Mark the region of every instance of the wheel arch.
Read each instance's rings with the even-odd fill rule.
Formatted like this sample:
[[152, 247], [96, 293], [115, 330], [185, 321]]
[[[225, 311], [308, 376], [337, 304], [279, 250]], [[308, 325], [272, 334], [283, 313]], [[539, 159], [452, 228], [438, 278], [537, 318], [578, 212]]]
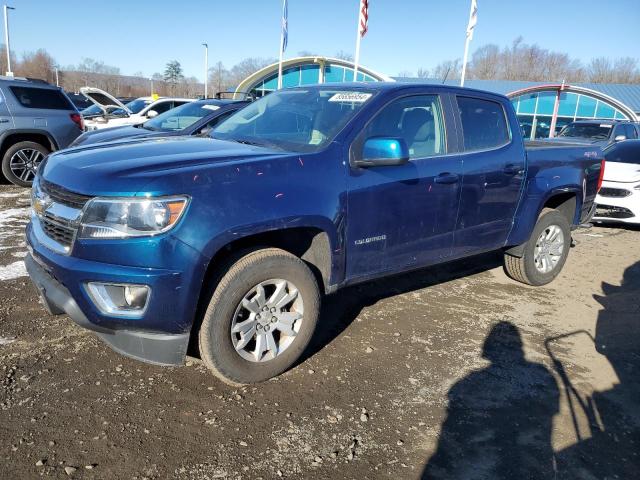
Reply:
[[46, 131], [34, 129], [23, 129], [17, 130], [13, 130], [7, 130], [0, 135], [0, 158], [2, 158], [8, 149], [17, 143], [25, 141], [32, 141], [40, 144], [45, 147], [48, 147], [50, 151], [54, 151], [58, 149], [57, 141]]

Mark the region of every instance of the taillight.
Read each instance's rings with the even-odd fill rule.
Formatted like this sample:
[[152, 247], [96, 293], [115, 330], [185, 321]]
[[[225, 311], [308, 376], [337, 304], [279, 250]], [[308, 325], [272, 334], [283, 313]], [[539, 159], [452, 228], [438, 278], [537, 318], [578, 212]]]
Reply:
[[600, 171], [597, 186], [597, 193], [600, 190], [603, 182], [605, 169], [605, 160], [603, 159], [602, 158], [601, 163]]
[[81, 131], [84, 131], [84, 121], [82, 115], [78, 113], [69, 114], [72, 121], [76, 124]]

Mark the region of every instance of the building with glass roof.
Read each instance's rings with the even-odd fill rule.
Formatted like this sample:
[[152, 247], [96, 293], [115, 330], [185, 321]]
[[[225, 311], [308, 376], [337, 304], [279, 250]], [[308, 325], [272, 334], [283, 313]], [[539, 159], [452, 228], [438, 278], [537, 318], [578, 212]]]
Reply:
[[[350, 82], [354, 80], [354, 64], [350, 61], [334, 58], [315, 56], [307, 56], [290, 59], [283, 62], [283, 88], [303, 85], [323, 83]], [[236, 89], [236, 93], [247, 92], [259, 97], [276, 90], [278, 82], [278, 63], [274, 63], [254, 73], [241, 82]], [[394, 81], [391, 77], [375, 72], [366, 67], [359, 67], [357, 81]]]
[[[532, 139], [550, 137], [558, 133], [562, 127], [575, 120], [623, 120], [638, 121], [640, 117], [640, 85], [578, 83], [570, 85], [562, 83], [554, 84], [538, 82], [488, 80], [468, 80], [464, 86], [504, 94], [510, 98], [518, 115], [525, 137]], [[354, 77], [354, 64], [347, 60], [318, 56], [306, 56], [286, 60], [283, 64], [283, 88], [304, 85], [322, 83], [351, 82]], [[235, 93], [248, 92], [259, 97], [276, 90], [278, 81], [278, 63], [274, 63], [254, 73], [241, 82]], [[424, 79], [400, 77], [390, 77], [372, 70], [364, 66], [359, 66], [357, 81], [397, 81], [415, 83], [443, 83], [440, 79]], [[459, 80], [449, 80], [444, 83], [450, 85], [459, 85]]]

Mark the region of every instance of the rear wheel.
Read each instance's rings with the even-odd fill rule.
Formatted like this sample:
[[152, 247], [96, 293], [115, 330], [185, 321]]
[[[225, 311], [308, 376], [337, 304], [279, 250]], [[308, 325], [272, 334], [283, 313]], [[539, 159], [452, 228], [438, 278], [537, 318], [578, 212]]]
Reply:
[[315, 329], [320, 307], [320, 294], [314, 275], [304, 262], [297, 257], [281, 249], [269, 248], [251, 252], [233, 263], [218, 283], [203, 319], [199, 334], [199, 343], [202, 359], [215, 375], [227, 383], [236, 384], [256, 383], [278, 375], [293, 365], [299, 358], [306, 347]]
[[12, 183], [19, 186], [26, 187], [30, 186], [35, 176], [38, 167], [44, 158], [49, 154], [49, 150], [40, 144], [34, 142], [26, 141], [17, 143], [9, 148], [5, 153], [2, 160], [2, 171], [5, 177]]
[[571, 243], [571, 233], [569, 224], [565, 216], [557, 210], [551, 209], [545, 209], [540, 216], [529, 240], [525, 245], [524, 251], [521, 257], [505, 254], [505, 270], [510, 277], [520, 282], [535, 286], [548, 284], [560, 273], [567, 259]]

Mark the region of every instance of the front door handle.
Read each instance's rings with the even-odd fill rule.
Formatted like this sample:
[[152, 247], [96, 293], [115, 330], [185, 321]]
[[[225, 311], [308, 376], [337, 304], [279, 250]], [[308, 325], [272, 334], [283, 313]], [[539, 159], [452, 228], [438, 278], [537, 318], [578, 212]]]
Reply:
[[522, 166], [513, 164], [509, 164], [503, 169], [503, 173], [507, 175], [518, 175], [523, 173], [523, 171]]
[[7, 119], [0, 119], [0, 123], [9, 123], [9, 120]]
[[456, 174], [451, 173], [447, 172], [443, 172], [445, 173], [441, 173], [437, 176], [434, 178], [435, 183], [444, 184], [451, 184], [455, 183], [459, 181], [459, 176]]

